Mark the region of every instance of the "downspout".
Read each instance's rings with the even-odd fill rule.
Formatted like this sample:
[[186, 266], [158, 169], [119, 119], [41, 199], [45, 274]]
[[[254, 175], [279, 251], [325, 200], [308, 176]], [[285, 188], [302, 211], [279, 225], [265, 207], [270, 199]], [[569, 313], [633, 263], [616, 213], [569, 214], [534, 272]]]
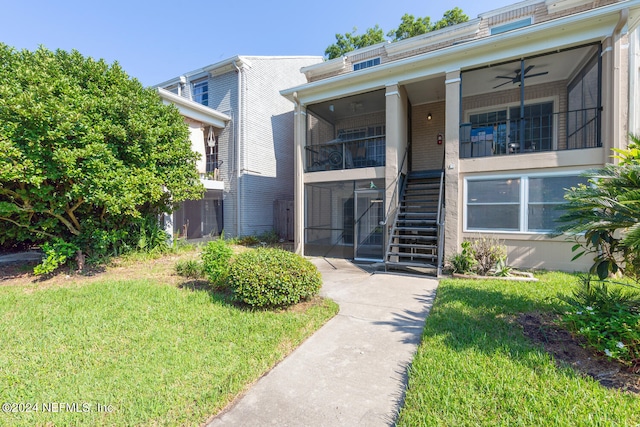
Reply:
[[243, 123], [242, 92], [242, 70], [236, 63], [234, 59], [233, 64], [238, 75], [237, 92], [237, 100], [238, 108], [236, 124], [237, 129], [236, 134], [235, 148], [236, 154], [235, 158], [236, 162], [236, 237], [242, 237], [242, 229], [241, 222], [242, 218], [241, 211], [241, 180], [240, 182], [241, 174], [241, 151], [243, 135], [242, 130]]

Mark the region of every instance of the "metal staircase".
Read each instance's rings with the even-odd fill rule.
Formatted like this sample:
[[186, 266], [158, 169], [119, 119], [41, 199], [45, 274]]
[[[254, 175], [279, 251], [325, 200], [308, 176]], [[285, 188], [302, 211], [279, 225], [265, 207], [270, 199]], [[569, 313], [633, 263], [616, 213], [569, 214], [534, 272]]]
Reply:
[[385, 268], [414, 268], [435, 270], [437, 277], [441, 274], [442, 262], [443, 224], [444, 212], [442, 207], [444, 194], [444, 172], [440, 170], [432, 171], [411, 172], [408, 176], [401, 192], [398, 208], [393, 225], [390, 231], [385, 260]]

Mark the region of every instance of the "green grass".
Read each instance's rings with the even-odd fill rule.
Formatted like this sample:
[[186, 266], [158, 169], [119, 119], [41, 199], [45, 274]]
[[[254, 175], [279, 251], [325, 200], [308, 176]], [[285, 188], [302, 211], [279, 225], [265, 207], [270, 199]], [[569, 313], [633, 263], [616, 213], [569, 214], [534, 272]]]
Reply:
[[558, 273], [547, 273], [540, 276], [541, 282], [512, 282], [496, 280], [444, 280], [440, 283], [435, 302], [426, 323], [422, 342], [410, 369], [409, 382], [405, 403], [398, 420], [398, 426], [634, 426], [640, 425], [640, 397], [606, 389], [592, 379], [581, 377], [569, 368], [557, 368], [548, 354], [529, 343], [513, 319], [514, 315], [535, 310], [548, 311], [559, 307], [554, 297], [559, 293], [568, 293], [576, 282], [575, 276]]
[[[199, 425], [218, 411], [338, 311], [336, 305], [328, 301], [312, 304], [306, 309], [283, 311], [254, 311], [239, 309], [212, 293], [202, 290], [181, 289], [155, 280], [137, 280], [96, 281], [45, 288], [36, 285], [0, 287], [0, 402], [37, 403], [40, 411], [27, 413], [0, 413], [0, 425], [21, 426], [46, 425]], [[63, 411], [43, 413], [41, 404], [51, 402], [63, 403]], [[91, 412], [77, 413], [68, 411], [64, 404], [74, 404]], [[97, 404], [113, 406], [112, 412], [96, 412]]]

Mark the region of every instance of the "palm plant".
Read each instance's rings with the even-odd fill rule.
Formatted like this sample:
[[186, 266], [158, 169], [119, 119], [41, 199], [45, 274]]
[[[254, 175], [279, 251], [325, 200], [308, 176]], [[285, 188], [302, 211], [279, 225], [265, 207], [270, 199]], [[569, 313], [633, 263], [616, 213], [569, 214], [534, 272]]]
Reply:
[[628, 149], [614, 149], [615, 157], [619, 160], [619, 164], [609, 164], [601, 168], [584, 173], [589, 179], [589, 185], [582, 184], [567, 191], [565, 195], [566, 203], [561, 206], [564, 212], [558, 220], [563, 224], [556, 230], [556, 234], [569, 234], [577, 241], [572, 250], [576, 253], [574, 260], [588, 253], [595, 255], [591, 271], [603, 279], [611, 273], [622, 272], [626, 275], [638, 279], [640, 275], [640, 140], [638, 136], [631, 135]]

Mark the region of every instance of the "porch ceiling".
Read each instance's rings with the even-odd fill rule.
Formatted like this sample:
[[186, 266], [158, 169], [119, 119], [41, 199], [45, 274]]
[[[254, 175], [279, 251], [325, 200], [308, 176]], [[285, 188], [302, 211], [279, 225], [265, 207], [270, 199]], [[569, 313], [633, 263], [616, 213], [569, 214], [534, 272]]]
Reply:
[[[571, 78], [577, 67], [585, 62], [595, 51], [595, 47], [584, 47], [553, 54], [527, 59], [526, 66], [534, 66], [529, 74], [535, 74], [545, 72], [549, 73], [542, 76], [527, 78], [526, 83], [531, 85], [549, 82], [566, 80]], [[493, 92], [519, 86], [512, 83], [506, 84], [497, 89], [494, 87], [509, 81], [496, 76], [513, 76], [520, 67], [519, 61], [493, 65], [489, 64], [484, 68], [478, 69], [463, 75], [462, 81], [464, 96], [474, 95]], [[445, 100], [445, 76], [440, 76], [412, 82], [405, 85], [411, 104], [416, 105], [441, 101]]]
[[386, 103], [384, 90], [377, 90], [356, 95], [332, 100], [323, 102], [309, 106], [309, 111], [320, 117], [326, 121], [332, 123], [341, 118], [368, 114], [385, 110]]

